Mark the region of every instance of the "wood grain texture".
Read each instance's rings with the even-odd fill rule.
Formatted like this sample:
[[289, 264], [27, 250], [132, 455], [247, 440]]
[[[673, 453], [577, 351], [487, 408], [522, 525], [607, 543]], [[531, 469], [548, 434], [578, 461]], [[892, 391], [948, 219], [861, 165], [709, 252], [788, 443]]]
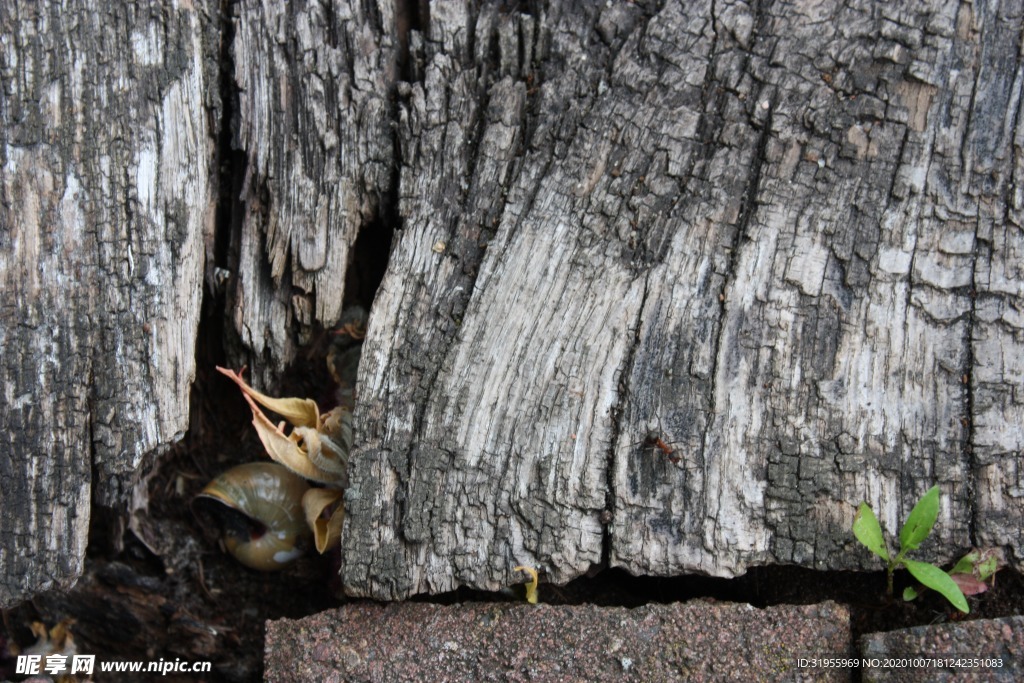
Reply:
[[239, 90], [236, 143], [248, 158], [240, 200], [244, 206], [238, 245], [238, 269], [232, 290], [231, 317], [244, 345], [251, 351], [257, 384], [273, 384], [315, 325], [329, 326], [339, 319], [345, 294], [345, 275], [351, 260], [351, 249], [361, 229], [378, 220], [385, 195], [391, 191], [393, 171], [392, 92], [396, 76], [396, 17], [390, 2], [280, 2], [276, 0], [242, 0], [233, 9], [236, 15], [233, 46], [234, 79]]
[[217, 14], [201, 2], [77, 3], [72, 7], [34, 1], [2, 3], [0, 14], [0, 281], [4, 294], [0, 315], [0, 508], [0, 605], [6, 606], [42, 590], [69, 586], [82, 570], [92, 500], [108, 506], [123, 501], [145, 456], [161, 451], [183, 435], [188, 423], [188, 392], [195, 370], [194, 349], [199, 313], [205, 235], [212, 235], [211, 135], [207, 113], [214, 103], [208, 54], [216, 55]]
[[[969, 47], [984, 36], [994, 44], [990, 49], [962, 49], [962, 58], [972, 78], [957, 79], [958, 102], [970, 97], [971, 106], [960, 107], [947, 125], [944, 145], [953, 161], [949, 181], [955, 202], [943, 201], [941, 217], [953, 220], [967, 236], [958, 241], [945, 238], [939, 247], [951, 256], [971, 261], [970, 372], [963, 379], [969, 390], [971, 464], [973, 471], [973, 524], [977, 544], [1012, 547], [1018, 568], [1024, 560], [1024, 367], [1024, 115], [1024, 67], [1021, 62], [1021, 37], [1015, 26], [1024, 21], [1024, 6], [1012, 4], [981, 7], [970, 13], [962, 11], [957, 15], [956, 33]], [[973, 254], [965, 248], [973, 231]], [[998, 45], [1016, 45], [1019, 50], [997, 49]]]
[[[837, 569], [871, 565], [849, 531], [855, 506], [866, 498], [893, 534], [921, 493], [937, 481], [943, 492], [940, 527], [921, 553], [941, 562], [974, 542], [1007, 545], [1018, 563], [1022, 557], [1021, 420], [1021, 81], [1020, 3], [775, 4], [666, 3], [662, 6], [610, 3], [583, 13], [554, 6], [515, 14], [458, 3], [435, 3], [423, 34], [410, 37], [415, 80], [398, 85], [402, 228], [373, 311], [363, 358], [357, 428], [362, 447], [354, 460], [341, 576], [350, 593], [392, 599], [468, 585], [491, 590], [522, 579], [511, 570], [521, 564], [544, 567], [551, 581], [566, 582], [602, 562], [642, 574], [705, 573], [728, 576], [771, 561]], [[649, 445], [652, 432], [668, 450]]]
[[875, 566], [849, 533], [854, 507], [866, 498], [893, 533], [921, 493], [937, 481], [944, 491], [939, 529], [921, 553], [939, 561], [972, 544], [1002, 544], [1021, 563], [1024, 346], [1022, 50], [1020, 2], [619, 3], [523, 5], [245, 0], [231, 6], [231, 31], [205, 3], [84, 5], [60, 12], [47, 2], [0, 6], [0, 194], [0, 279], [3, 283], [0, 482], [6, 514], [0, 524], [0, 603], [71, 582], [81, 570], [90, 498], [106, 504], [122, 499], [144, 457], [170, 444], [185, 428], [204, 248], [212, 227], [218, 41], [230, 39], [239, 111], [230, 124], [246, 167], [231, 255], [228, 314], [252, 361], [256, 386], [272, 386], [302, 343], [341, 312], [355, 240], [363, 231], [395, 228], [395, 242], [364, 347], [341, 572], [349, 593], [391, 599], [467, 585], [491, 590], [522, 579], [512, 568], [531, 564], [561, 583], [604, 563], [644, 574], [739, 574], [751, 565], [782, 562], [825, 569]]

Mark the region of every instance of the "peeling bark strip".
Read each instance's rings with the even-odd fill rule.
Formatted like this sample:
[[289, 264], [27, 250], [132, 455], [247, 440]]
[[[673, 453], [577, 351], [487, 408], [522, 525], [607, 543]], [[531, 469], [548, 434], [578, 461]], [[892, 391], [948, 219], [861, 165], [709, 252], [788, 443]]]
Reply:
[[0, 510], [0, 606], [7, 606], [40, 591], [70, 585], [82, 571], [91, 497], [107, 505], [123, 498], [144, 455], [166, 447], [183, 434], [188, 422], [188, 391], [194, 372], [194, 349], [201, 288], [203, 237], [213, 229], [210, 171], [212, 148], [207, 112], [215, 107], [207, 55], [216, 54], [217, 6], [194, 1], [177, 8], [164, 2], [59, 4], [32, 0], [0, 3], [0, 281], [4, 294], [0, 317]]
[[[391, 599], [467, 585], [490, 589], [513, 582], [515, 565], [544, 566], [553, 582], [568, 581], [603, 559], [636, 573], [733, 575], [756, 563], [780, 562], [835, 569], [868, 565], [849, 531], [855, 505], [866, 498], [893, 531], [922, 492], [937, 481], [944, 491], [940, 528], [924, 551], [940, 561], [973, 542], [1007, 544], [1022, 558], [1023, 311], [1021, 3], [732, 3], [603, 4], [586, 12], [552, 7], [518, 14], [442, 1], [409, 40], [412, 82], [398, 84], [402, 230], [374, 308], [364, 354], [357, 428], [364, 450], [354, 456], [342, 574], [350, 593]], [[652, 431], [670, 447], [678, 463], [650, 444]]]

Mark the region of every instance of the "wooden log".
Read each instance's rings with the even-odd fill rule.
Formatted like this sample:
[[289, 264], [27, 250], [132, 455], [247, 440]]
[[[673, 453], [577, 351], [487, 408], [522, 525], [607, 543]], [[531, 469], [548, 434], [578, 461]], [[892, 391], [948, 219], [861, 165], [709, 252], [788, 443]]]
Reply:
[[1024, 146], [1019, 2], [750, 4], [551, 3], [542, 9], [453, 2], [311, 4], [248, 0], [235, 4], [229, 33], [212, 7], [103, 6], [62, 13], [22, 3], [0, 9], [4, 31], [0, 274], [10, 297], [0, 325], [5, 356], [0, 472], [7, 515], [0, 524], [0, 603], [69, 582], [80, 572], [90, 497], [108, 505], [124, 498], [138, 464], [182, 433], [198, 309], [203, 241], [212, 235], [212, 176], [217, 40], [232, 35], [233, 78], [239, 90], [235, 140], [246, 163], [238, 230], [231, 235], [229, 315], [254, 364], [256, 386], [270, 386], [316, 329], [333, 324], [346, 301], [368, 297], [345, 282], [359, 235], [396, 231], [390, 262], [373, 306], [361, 369], [341, 579], [351, 594], [394, 599], [466, 585], [490, 590], [518, 580], [515, 565], [541, 566], [556, 583], [608, 564], [636, 573], [736, 575], [752, 565], [780, 562], [823, 568], [863, 567], [872, 562], [848, 532], [854, 507], [866, 498], [892, 533], [922, 492], [937, 481], [944, 492], [939, 528], [921, 554], [943, 561], [970, 544], [1006, 545], [1020, 564], [1024, 277], [1021, 271]]
[[940, 524], [921, 555], [942, 562], [973, 543], [1008, 545], [1019, 563], [1021, 556], [1022, 339], [1021, 107], [1020, 3], [922, 5], [824, 2], [814, 6], [668, 3], [663, 8], [612, 3], [582, 12], [556, 4], [533, 14], [439, 2], [411, 44], [418, 78], [400, 86], [401, 231], [374, 307], [363, 357], [354, 462], [344, 542], [342, 578], [351, 594], [392, 599], [468, 585], [491, 590], [519, 580], [515, 565], [537, 565], [561, 583], [604, 563], [640, 574], [739, 574], [752, 565], [778, 562], [833, 569], [875, 566], [849, 532], [856, 504], [867, 499], [892, 534], [925, 489], [938, 482], [943, 492]]
[[195, 369], [194, 349], [199, 315], [205, 241], [213, 236], [213, 133], [210, 116], [218, 108], [216, 63], [220, 5], [199, 0], [172, 7], [162, 2], [119, 3], [83, 2], [67, 7], [48, 0], [4, 3], [0, 10], [0, 275], [5, 300], [0, 312], [0, 509], [0, 606], [6, 606], [44, 590], [69, 586], [82, 572], [92, 502], [114, 506], [125, 499], [141, 464], [182, 436], [188, 424], [188, 392]]

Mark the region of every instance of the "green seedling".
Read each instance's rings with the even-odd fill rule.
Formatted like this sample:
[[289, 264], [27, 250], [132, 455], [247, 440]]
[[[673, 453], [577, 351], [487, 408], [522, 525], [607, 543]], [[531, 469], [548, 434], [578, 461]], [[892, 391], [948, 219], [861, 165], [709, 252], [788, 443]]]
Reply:
[[899, 552], [893, 557], [889, 551], [881, 527], [871, 507], [865, 502], [861, 503], [855, 517], [852, 530], [857, 539], [872, 552], [887, 562], [887, 594], [891, 599], [893, 592], [893, 572], [903, 566], [921, 584], [940, 593], [955, 607], [966, 614], [969, 610], [965, 595], [952, 577], [941, 569], [929, 563], [908, 559], [907, 553], [917, 549], [930, 533], [938, 517], [939, 505], [939, 486], [934, 486], [928, 490], [911, 511], [899, 534]]
[[[947, 572], [949, 576], [957, 585], [965, 596], [981, 594], [987, 591], [990, 585], [989, 579], [994, 586], [996, 572], [1001, 568], [996, 550], [991, 549], [985, 550], [974, 549], [959, 560], [954, 567]], [[904, 600], [910, 601], [915, 599], [928, 588], [926, 586], [906, 587], [903, 593]]]

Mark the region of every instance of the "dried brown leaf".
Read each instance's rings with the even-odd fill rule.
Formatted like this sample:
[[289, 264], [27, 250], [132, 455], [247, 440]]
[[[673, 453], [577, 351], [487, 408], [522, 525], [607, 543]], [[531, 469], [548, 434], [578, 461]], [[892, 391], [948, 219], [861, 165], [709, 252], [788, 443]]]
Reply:
[[314, 465], [309, 459], [307, 451], [300, 445], [298, 436], [294, 434], [290, 436], [285, 435], [281, 427], [275, 427], [248, 396], [245, 397], [253, 411], [253, 424], [262, 443], [267, 453], [271, 459], [283, 465], [297, 474], [309, 480], [324, 483], [334, 483], [338, 476], [322, 470]]
[[320, 426], [319, 410], [315, 402], [310, 399], [300, 398], [276, 398], [265, 395], [249, 386], [240, 376], [244, 369], [237, 372], [217, 366], [218, 371], [236, 383], [247, 397], [250, 397], [265, 408], [284, 417], [291, 425], [316, 428]]
[[[313, 532], [317, 551], [322, 554], [327, 550], [337, 546], [340, 541], [341, 530], [344, 518], [344, 507], [341, 501], [342, 491], [335, 489], [312, 488], [303, 495], [302, 503], [307, 523]], [[324, 512], [329, 510], [330, 506], [335, 506], [328, 518], [324, 518]]]
[[988, 586], [986, 582], [970, 574], [955, 573], [950, 575], [950, 578], [957, 584], [964, 596], [975, 595], [988, 591]]

